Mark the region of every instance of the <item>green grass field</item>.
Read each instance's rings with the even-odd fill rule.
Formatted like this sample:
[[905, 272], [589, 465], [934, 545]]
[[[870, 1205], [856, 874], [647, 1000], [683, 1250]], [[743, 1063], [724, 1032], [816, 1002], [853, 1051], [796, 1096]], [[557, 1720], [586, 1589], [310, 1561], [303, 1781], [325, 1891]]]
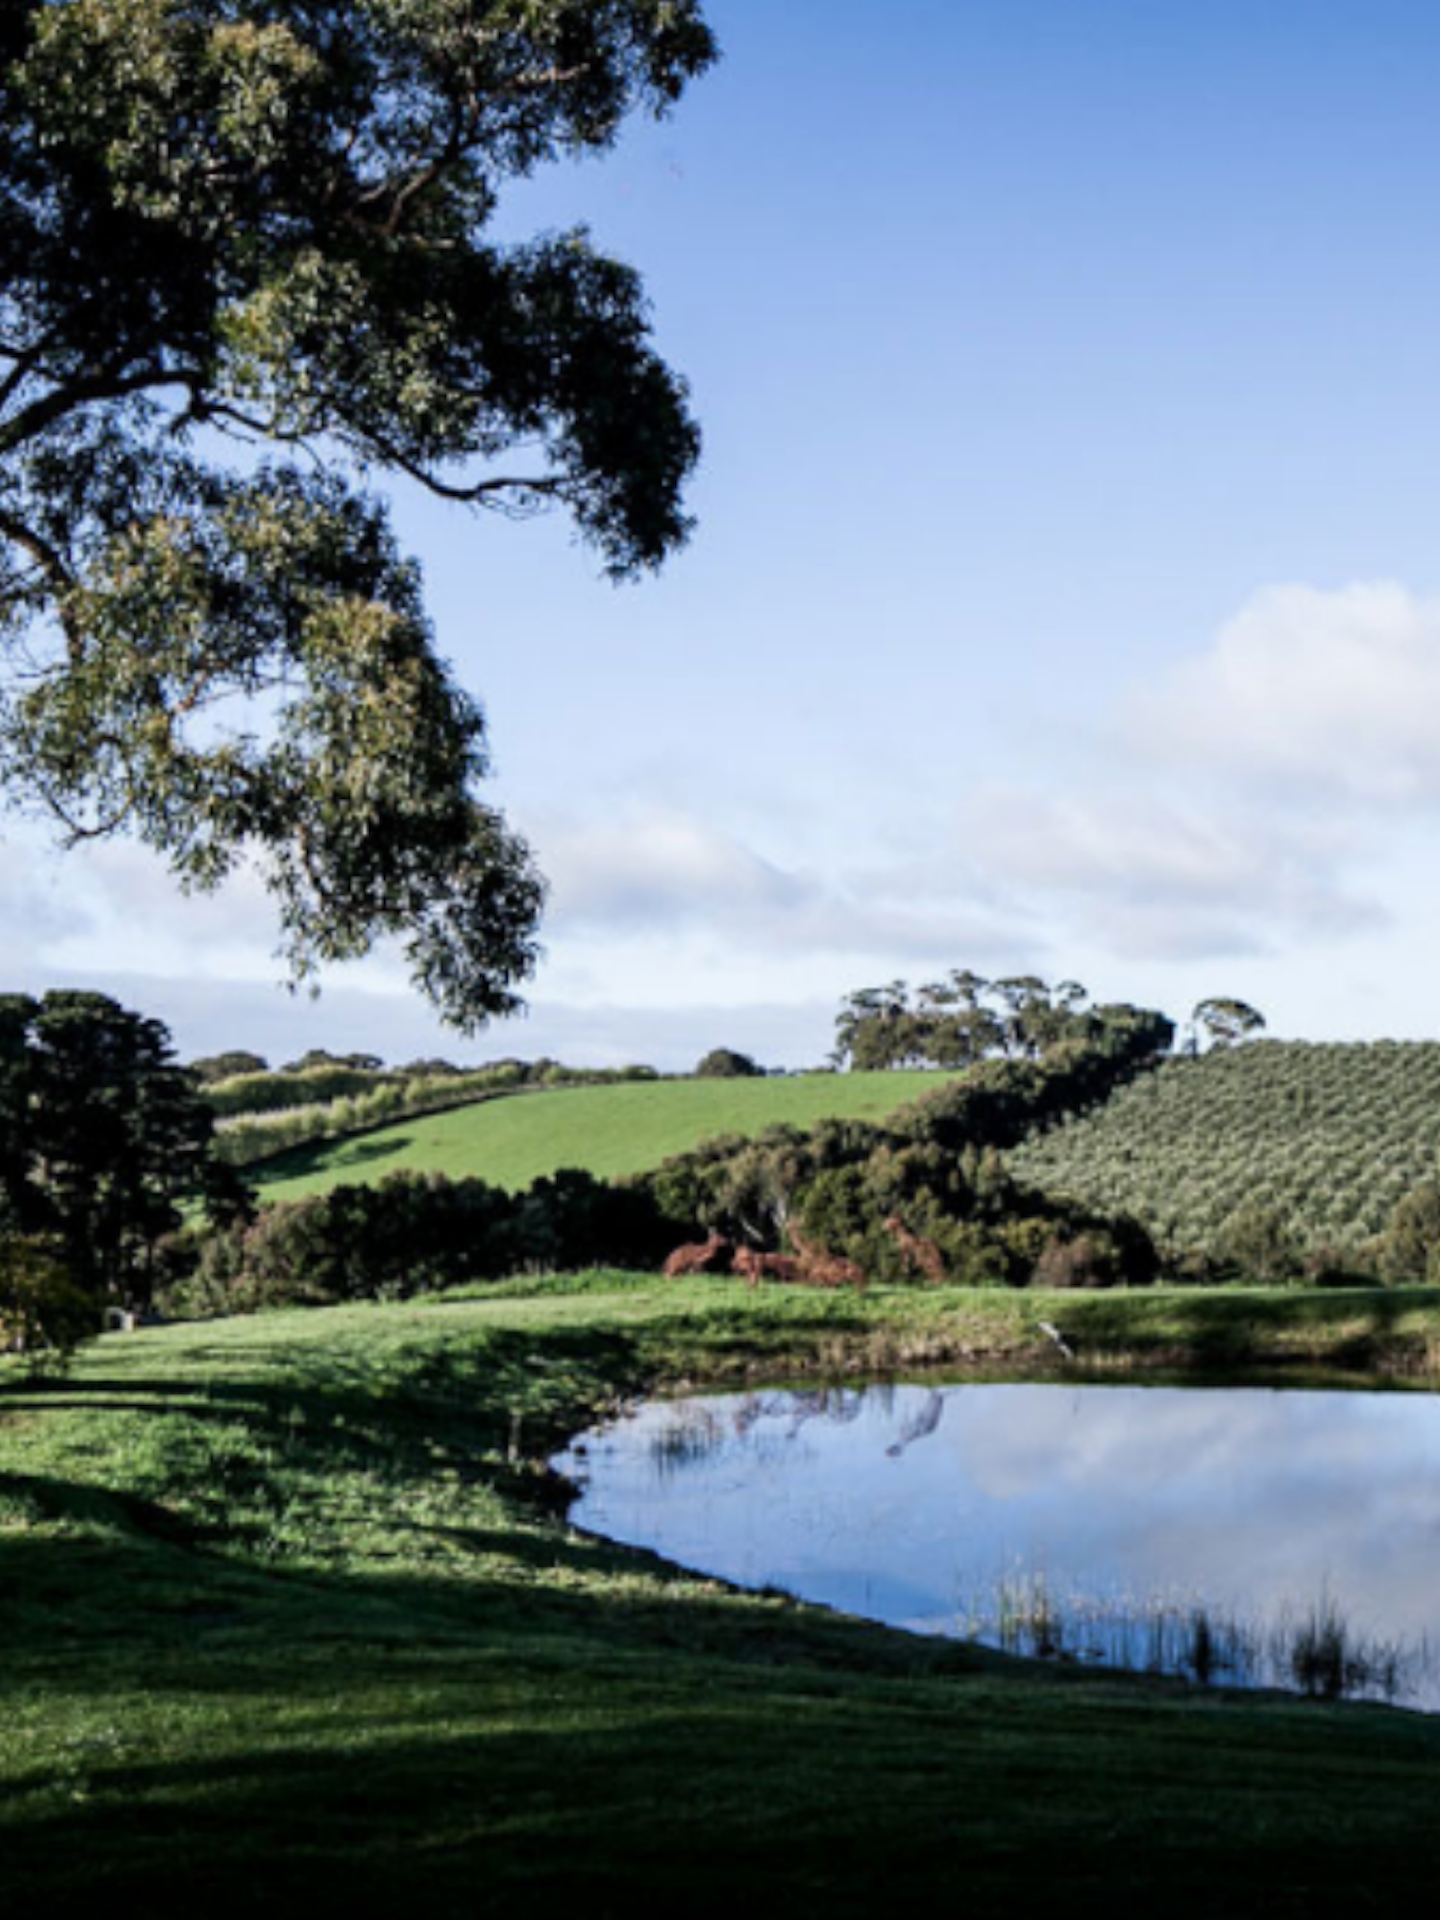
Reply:
[[69, 1380], [39, 1385], [0, 1362], [0, 1832], [8, 1910], [18, 1915], [477, 1915], [711, 1913], [862, 1915], [906, 1910], [972, 1914], [1350, 1915], [1428, 1899], [1440, 1869], [1440, 1720], [1013, 1663], [954, 1643], [913, 1639], [766, 1595], [743, 1595], [568, 1530], [543, 1467], [549, 1449], [594, 1409], [654, 1382], [983, 1355], [1023, 1362], [1050, 1351], [1037, 1320], [1055, 1316], [1092, 1357], [1134, 1362], [1180, 1351], [1422, 1355], [1440, 1332], [1437, 1296], [1040, 1296], [921, 1290], [842, 1296], [600, 1275], [458, 1299], [303, 1312], [110, 1336], [82, 1353]]
[[326, 1142], [264, 1162], [248, 1172], [265, 1200], [292, 1200], [350, 1181], [372, 1182], [397, 1169], [479, 1177], [513, 1192], [562, 1167], [582, 1168], [604, 1178], [644, 1171], [708, 1138], [727, 1133], [753, 1135], [782, 1122], [806, 1129], [824, 1118], [882, 1119], [920, 1094], [956, 1076], [932, 1072], [878, 1072], [747, 1079], [683, 1080], [555, 1089], [510, 1097], [412, 1120], [339, 1142]]

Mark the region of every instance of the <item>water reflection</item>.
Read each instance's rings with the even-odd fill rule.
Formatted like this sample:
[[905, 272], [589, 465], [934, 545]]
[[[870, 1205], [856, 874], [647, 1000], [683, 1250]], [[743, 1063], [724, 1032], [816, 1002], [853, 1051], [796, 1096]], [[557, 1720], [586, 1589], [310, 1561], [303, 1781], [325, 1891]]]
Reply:
[[1429, 1643], [1440, 1623], [1440, 1398], [1426, 1394], [974, 1384], [756, 1392], [652, 1404], [581, 1441], [556, 1464], [583, 1488], [571, 1517], [580, 1525], [746, 1586], [771, 1586], [916, 1631], [970, 1635], [1019, 1651], [1155, 1668], [1238, 1684], [1287, 1684], [1376, 1695], [1440, 1709], [1440, 1674]]

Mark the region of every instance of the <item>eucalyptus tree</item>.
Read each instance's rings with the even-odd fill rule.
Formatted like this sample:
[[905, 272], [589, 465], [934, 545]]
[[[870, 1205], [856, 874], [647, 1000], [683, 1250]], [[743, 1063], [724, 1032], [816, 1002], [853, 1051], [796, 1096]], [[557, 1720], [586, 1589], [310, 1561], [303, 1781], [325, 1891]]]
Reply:
[[1262, 1014], [1252, 1006], [1238, 999], [1226, 997], [1214, 997], [1200, 1001], [1193, 1010], [1191, 1018], [1194, 1029], [1205, 1033], [1212, 1046], [1232, 1046], [1265, 1030], [1266, 1023]]
[[683, 383], [654, 351], [639, 280], [577, 231], [506, 243], [493, 230], [505, 187], [559, 156], [608, 147], [632, 110], [665, 113], [716, 52], [696, 0], [7, 0], [0, 14], [0, 777], [11, 801], [44, 807], [68, 842], [126, 831], [158, 850], [185, 887], [214, 887], [249, 853], [272, 890], [293, 978], [398, 934], [419, 987], [461, 1028], [510, 1009], [533, 962], [543, 885], [525, 845], [478, 793], [488, 765], [484, 718], [437, 651], [415, 566], [398, 548], [368, 476], [400, 476], [441, 498], [514, 516], [558, 504], [617, 578], [658, 565], [687, 535], [682, 489], [699, 451]]

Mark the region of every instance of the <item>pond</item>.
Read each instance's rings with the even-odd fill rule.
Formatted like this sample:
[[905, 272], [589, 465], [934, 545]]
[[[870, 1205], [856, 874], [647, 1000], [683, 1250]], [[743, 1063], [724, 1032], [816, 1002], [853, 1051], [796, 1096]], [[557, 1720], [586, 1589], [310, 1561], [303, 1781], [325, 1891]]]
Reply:
[[1228, 1685], [1276, 1685], [1440, 1710], [1440, 1396], [1427, 1393], [1050, 1384], [899, 1385], [758, 1391], [653, 1402], [576, 1440], [553, 1464], [581, 1489], [569, 1516], [576, 1525], [742, 1586], [773, 1588], [911, 1631], [962, 1636], [1024, 1654], [1150, 1669]]

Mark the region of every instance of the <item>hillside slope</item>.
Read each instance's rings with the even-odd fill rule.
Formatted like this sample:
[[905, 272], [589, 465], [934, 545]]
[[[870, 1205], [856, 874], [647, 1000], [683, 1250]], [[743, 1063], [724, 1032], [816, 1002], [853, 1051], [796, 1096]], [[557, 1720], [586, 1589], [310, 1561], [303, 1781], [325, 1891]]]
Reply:
[[293, 1152], [251, 1169], [250, 1174], [265, 1201], [297, 1199], [347, 1181], [371, 1183], [398, 1169], [478, 1177], [513, 1192], [562, 1167], [582, 1168], [604, 1178], [647, 1170], [709, 1138], [728, 1133], [752, 1136], [781, 1123], [807, 1128], [826, 1118], [882, 1119], [909, 1101], [957, 1076], [948, 1073], [889, 1071], [747, 1079], [681, 1080], [556, 1089], [505, 1098], [408, 1121], [368, 1134]]
[[1303, 1247], [1353, 1249], [1384, 1228], [1390, 1209], [1410, 1188], [1440, 1171], [1440, 1042], [1317, 1043], [1262, 1041], [1200, 1057], [1171, 1059], [1119, 1091], [1105, 1106], [1026, 1144], [1011, 1156], [1012, 1169], [1024, 1180], [1099, 1207], [1133, 1213], [1169, 1246], [1211, 1246], [1238, 1209], [1255, 1205], [1276, 1211]]

